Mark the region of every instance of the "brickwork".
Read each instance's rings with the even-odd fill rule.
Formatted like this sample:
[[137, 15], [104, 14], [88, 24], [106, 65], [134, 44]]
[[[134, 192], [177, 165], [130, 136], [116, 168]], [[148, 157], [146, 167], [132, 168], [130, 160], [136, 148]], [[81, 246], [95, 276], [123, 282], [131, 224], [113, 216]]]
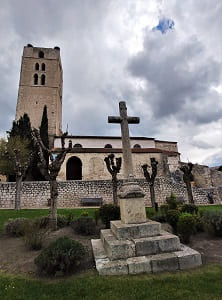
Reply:
[[[58, 182], [58, 189], [59, 193], [58, 200], [58, 207], [76, 207], [80, 206], [80, 199], [84, 197], [103, 197], [103, 203], [112, 203], [112, 185], [110, 180], [100, 180], [96, 181], [90, 180], [92, 181], [64, 181]], [[48, 200], [50, 197], [49, 186], [49, 182], [23, 182], [22, 187], [21, 208], [42, 208], [47, 207]], [[162, 177], [158, 177], [156, 180], [155, 190], [156, 194], [156, 199], [159, 205], [165, 203], [166, 196], [169, 196], [171, 192], [181, 197], [187, 202], [187, 196], [186, 189], [179, 184], [173, 182]], [[8, 183], [0, 182], [0, 208], [14, 208], [15, 190], [15, 183]], [[207, 195], [208, 192], [213, 192], [215, 203], [222, 204], [222, 188], [201, 189], [193, 187], [194, 199], [197, 204], [208, 204], [209, 202]], [[148, 185], [144, 179], [136, 179], [144, 191], [146, 195], [144, 199], [147, 207], [151, 205], [149, 189]], [[122, 180], [118, 183], [121, 184]]]

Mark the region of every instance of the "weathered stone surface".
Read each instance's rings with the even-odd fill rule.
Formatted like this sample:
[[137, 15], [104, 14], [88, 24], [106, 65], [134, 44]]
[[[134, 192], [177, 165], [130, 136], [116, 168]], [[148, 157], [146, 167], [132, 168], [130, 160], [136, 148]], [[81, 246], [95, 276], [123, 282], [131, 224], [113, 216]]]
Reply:
[[144, 256], [139, 256], [141, 257], [136, 257], [128, 258], [127, 261], [128, 266], [129, 270], [129, 274], [135, 274], [146, 273], [150, 273], [152, 272], [150, 259], [149, 258]]
[[135, 256], [135, 247], [134, 243], [128, 240], [119, 240], [112, 234], [111, 230], [101, 230], [101, 238], [106, 252], [110, 260], [114, 260], [132, 257]]
[[112, 231], [118, 239], [136, 239], [145, 237], [149, 237], [159, 235], [161, 226], [160, 223], [153, 221], [149, 221], [145, 223], [139, 224], [125, 224], [120, 221], [111, 221], [111, 229]]
[[168, 233], [167, 235], [163, 235], [152, 237], [137, 239], [133, 240], [136, 246], [136, 256], [148, 255], [161, 253], [164, 252], [170, 252], [178, 250], [180, 250], [180, 242], [178, 237], [174, 235]]
[[120, 199], [120, 207], [121, 217], [121, 221], [126, 224], [130, 224], [145, 223], [147, 220], [146, 215], [145, 206], [143, 198], [129, 198], [125, 199]]
[[181, 251], [174, 252], [174, 254], [178, 257], [179, 261], [179, 267], [181, 270], [186, 269], [194, 268], [202, 265], [202, 263], [201, 254], [195, 250], [192, 249], [184, 245], [181, 245]]
[[181, 249], [179, 237], [171, 234], [167, 234], [169, 235], [165, 235], [158, 238], [158, 242], [159, 252], [171, 252], [176, 250], [180, 250]]
[[158, 253], [159, 248], [158, 247], [158, 240], [155, 238], [157, 237], [149, 237], [151, 238], [147, 238], [135, 239], [134, 241], [136, 248], [136, 256], [141, 256], [154, 254]]
[[111, 261], [107, 259], [101, 259], [96, 261], [96, 266], [97, 270], [99, 273], [99, 275], [127, 275], [128, 273], [128, 265], [126, 261], [127, 260], [121, 260]]
[[107, 257], [107, 255], [103, 246], [103, 244], [101, 240], [102, 239], [93, 239], [91, 240], [93, 252], [95, 260], [100, 259], [108, 258]]
[[151, 261], [152, 271], [153, 273], [157, 272], [166, 271], [173, 271], [179, 269], [178, 258], [175, 254], [171, 253], [161, 253], [163, 254], [154, 255], [150, 257]]

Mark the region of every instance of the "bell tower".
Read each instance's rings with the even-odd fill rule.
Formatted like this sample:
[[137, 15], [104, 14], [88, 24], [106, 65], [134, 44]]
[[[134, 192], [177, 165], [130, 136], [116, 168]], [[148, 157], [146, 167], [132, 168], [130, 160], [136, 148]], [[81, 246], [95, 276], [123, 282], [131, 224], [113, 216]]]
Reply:
[[28, 45], [24, 47], [21, 66], [18, 96], [15, 119], [17, 120], [26, 113], [27, 113], [30, 119], [32, 127], [39, 128], [41, 122], [44, 106], [47, 106], [49, 139], [51, 147], [53, 144], [53, 136], [59, 136], [62, 132], [62, 96], [63, 74], [60, 55], [60, 47], [50, 48], [45, 48], [33, 47], [30, 43]]

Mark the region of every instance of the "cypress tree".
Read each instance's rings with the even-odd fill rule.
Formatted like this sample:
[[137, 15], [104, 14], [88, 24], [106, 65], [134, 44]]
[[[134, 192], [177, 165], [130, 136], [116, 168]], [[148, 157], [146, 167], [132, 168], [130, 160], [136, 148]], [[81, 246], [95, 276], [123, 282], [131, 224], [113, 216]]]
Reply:
[[49, 148], [49, 144], [48, 129], [48, 120], [47, 111], [47, 107], [45, 104], [43, 111], [43, 112], [40, 128], [39, 127], [40, 131], [40, 136], [42, 141], [46, 148]]

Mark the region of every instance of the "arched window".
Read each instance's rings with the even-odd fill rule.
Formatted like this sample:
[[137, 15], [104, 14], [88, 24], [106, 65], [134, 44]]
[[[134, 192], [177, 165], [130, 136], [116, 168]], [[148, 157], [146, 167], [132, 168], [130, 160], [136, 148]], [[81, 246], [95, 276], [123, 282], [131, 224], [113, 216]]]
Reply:
[[34, 74], [34, 85], [37, 85], [38, 83], [38, 74]]
[[78, 143], [74, 145], [74, 148], [82, 148], [82, 145]]
[[45, 75], [43, 73], [41, 76], [41, 85], [45, 85]]
[[103, 147], [106, 148], [112, 148], [112, 145], [111, 144], [107, 144]]
[[45, 71], [45, 63], [42, 63], [42, 71]]
[[35, 70], [39, 70], [39, 63], [36, 63], [35, 66]]
[[136, 144], [132, 147], [134, 148], [138, 148], [136, 149], [141, 148], [141, 145], [137, 144]]
[[69, 140], [68, 145], [69, 148], [72, 148], [72, 140]]
[[44, 58], [44, 52], [43, 51], [39, 51], [39, 58]]

